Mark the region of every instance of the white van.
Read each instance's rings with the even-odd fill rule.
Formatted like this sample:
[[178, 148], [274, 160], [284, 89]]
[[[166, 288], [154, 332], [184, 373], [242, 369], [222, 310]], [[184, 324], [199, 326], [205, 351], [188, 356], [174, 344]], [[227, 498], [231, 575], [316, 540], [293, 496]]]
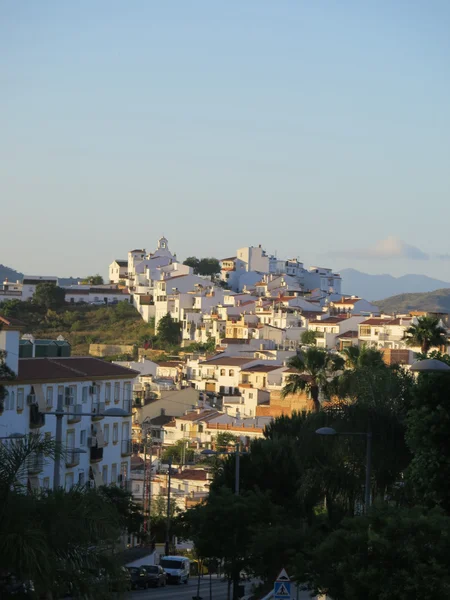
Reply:
[[181, 583], [183, 582], [187, 584], [190, 576], [190, 562], [188, 558], [181, 556], [165, 556], [160, 559], [160, 564], [167, 574], [168, 582], [173, 583]]

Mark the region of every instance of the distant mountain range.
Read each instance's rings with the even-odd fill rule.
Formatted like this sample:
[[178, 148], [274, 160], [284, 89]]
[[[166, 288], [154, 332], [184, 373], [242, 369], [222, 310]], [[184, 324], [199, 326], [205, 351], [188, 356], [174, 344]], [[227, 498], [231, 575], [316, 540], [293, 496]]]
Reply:
[[412, 310], [422, 310], [435, 312], [450, 313], [450, 287], [429, 292], [422, 293], [402, 294], [393, 296], [379, 301], [374, 301], [381, 311], [387, 314], [398, 313], [407, 313]]
[[372, 275], [353, 269], [344, 269], [340, 271], [342, 278], [342, 289], [343, 293], [357, 295], [363, 298], [371, 301], [382, 298], [386, 298], [403, 294], [408, 294], [432, 292], [434, 290], [442, 291], [443, 288], [450, 288], [450, 282], [439, 280], [423, 275], [416, 275], [412, 274], [396, 277], [387, 274], [381, 275]]
[[[7, 278], [9, 282], [22, 281], [24, 274], [13, 269], [0, 264], [0, 285], [2, 285], [4, 280]], [[81, 278], [58, 278], [60, 286], [74, 285], [78, 284], [79, 281], [81, 281]]]

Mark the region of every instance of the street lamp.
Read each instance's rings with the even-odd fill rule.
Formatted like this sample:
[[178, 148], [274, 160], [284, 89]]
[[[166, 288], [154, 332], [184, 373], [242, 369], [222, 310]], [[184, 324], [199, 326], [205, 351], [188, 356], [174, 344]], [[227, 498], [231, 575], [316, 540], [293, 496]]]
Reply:
[[55, 440], [57, 448], [54, 464], [54, 490], [57, 490], [60, 486], [61, 446], [62, 448], [62, 432], [63, 418], [65, 415], [70, 416], [119, 417], [127, 417], [132, 415], [123, 409], [117, 407], [113, 407], [104, 411], [103, 413], [97, 413], [89, 412], [83, 413], [65, 412], [63, 405], [63, 400], [62, 395], [58, 397], [58, 402], [56, 411], [52, 412], [46, 412], [45, 415], [53, 415], [57, 417], [56, 425]]
[[240, 489], [240, 442], [235, 445], [235, 452], [221, 452], [215, 451], [211, 449], [204, 449], [200, 454], [207, 456], [211, 456], [223, 454], [229, 455], [230, 454], [235, 454], [235, 495], [239, 495]]
[[328, 427], [323, 427], [316, 430], [316, 434], [324, 436], [336, 436], [340, 435], [351, 436], [362, 436], [366, 437], [366, 462], [365, 485], [365, 512], [367, 512], [370, 506], [371, 498], [370, 490], [371, 486], [371, 471], [372, 449], [372, 431], [362, 432], [337, 432], [334, 428]]
[[416, 361], [410, 368], [411, 371], [419, 373], [422, 372], [450, 372], [450, 366], [444, 362], [440, 360], [436, 359], [423, 359], [425, 360]]

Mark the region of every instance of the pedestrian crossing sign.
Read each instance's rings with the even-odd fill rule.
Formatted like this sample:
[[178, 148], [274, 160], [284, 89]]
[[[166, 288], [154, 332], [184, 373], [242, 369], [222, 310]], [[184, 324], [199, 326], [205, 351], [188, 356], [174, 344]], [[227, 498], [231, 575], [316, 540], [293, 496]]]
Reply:
[[286, 581], [276, 581], [274, 588], [274, 600], [282, 600], [291, 599], [291, 583]]

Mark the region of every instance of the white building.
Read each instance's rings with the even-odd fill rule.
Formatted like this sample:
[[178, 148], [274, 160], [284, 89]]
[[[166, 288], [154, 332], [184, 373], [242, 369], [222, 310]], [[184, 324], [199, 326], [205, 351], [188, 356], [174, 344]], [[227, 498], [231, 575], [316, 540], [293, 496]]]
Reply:
[[[20, 322], [0, 317], [2, 324], [0, 335], [0, 349], [7, 351], [6, 362], [16, 375], [15, 380], [2, 382], [7, 392], [0, 420], [2, 437], [17, 433], [26, 434], [33, 432], [55, 438], [56, 430], [56, 416], [52, 414], [61, 400], [67, 414], [62, 419], [62, 440], [66, 453], [61, 462], [60, 483], [67, 489], [78, 483], [94, 485], [126, 483], [128, 477], [132, 450], [131, 439], [131, 414], [126, 417], [112, 417], [102, 416], [108, 408], [117, 407], [131, 413], [132, 385], [138, 372], [96, 358], [86, 357], [31, 358], [19, 359]], [[49, 488], [53, 487], [54, 462], [37, 455], [28, 468], [28, 483], [33, 488]], [[90, 414], [84, 417], [81, 413]]]
[[346, 297], [344, 296], [338, 300], [333, 300], [328, 303], [330, 310], [333, 314], [340, 313], [347, 314], [373, 316], [378, 316], [380, 313], [378, 306], [375, 305], [366, 300], [356, 296]]
[[308, 323], [308, 330], [314, 332], [316, 336], [316, 345], [321, 348], [338, 349], [340, 341], [340, 336], [348, 332], [358, 332], [358, 325], [365, 320], [366, 317], [357, 315], [346, 317], [345, 315], [339, 316], [334, 316], [322, 315], [324, 316]]
[[58, 286], [58, 278], [51, 276], [31, 276], [25, 275], [22, 281], [22, 296], [21, 300], [25, 301], [32, 298], [35, 292], [37, 285], [41, 283], [50, 283]]
[[115, 259], [109, 267], [109, 282], [113, 284], [119, 284], [122, 280], [124, 283], [127, 277], [128, 269], [128, 261], [123, 259]]

